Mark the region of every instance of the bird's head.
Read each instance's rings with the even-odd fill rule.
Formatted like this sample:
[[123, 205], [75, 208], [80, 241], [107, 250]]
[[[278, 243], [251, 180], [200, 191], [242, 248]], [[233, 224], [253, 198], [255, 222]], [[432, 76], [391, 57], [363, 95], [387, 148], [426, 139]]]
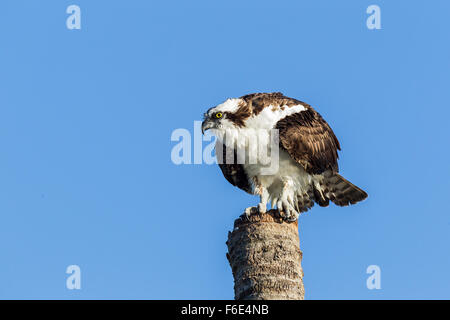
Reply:
[[241, 114], [244, 106], [245, 108], [244, 101], [240, 98], [232, 98], [227, 100], [223, 103], [219, 105], [209, 109], [204, 115], [204, 119], [202, 123], [202, 133], [204, 134], [207, 130], [212, 129], [212, 131], [216, 133], [219, 131], [230, 129], [233, 129], [241, 125], [245, 117]]

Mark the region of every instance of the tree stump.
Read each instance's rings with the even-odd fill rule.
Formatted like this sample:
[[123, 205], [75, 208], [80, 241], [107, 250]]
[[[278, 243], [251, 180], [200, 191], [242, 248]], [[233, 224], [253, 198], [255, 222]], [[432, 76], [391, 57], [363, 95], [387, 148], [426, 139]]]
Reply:
[[271, 210], [263, 214], [256, 213], [251, 215], [248, 220], [244, 215], [235, 220], [233, 232], [229, 232], [227, 244], [228, 248], [227, 258], [231, 267], [235, 283], [234, 288], [236, 300], [304, 300], [303, 271], [301, 266], [302, 254], [300, 248], [297, 221], [289, 223], [282, 220], [277, 210]]

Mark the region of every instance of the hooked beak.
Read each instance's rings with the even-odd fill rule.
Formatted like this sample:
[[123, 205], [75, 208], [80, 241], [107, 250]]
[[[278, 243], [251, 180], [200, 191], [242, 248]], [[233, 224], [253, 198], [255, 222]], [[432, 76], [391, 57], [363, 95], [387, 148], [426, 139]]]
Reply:
[[214, 127], [214, 123], [213, 122], [208, 120], [204, 120], [202, 123], [201, 130], [202, 128], [202, 134], [203, 134], [209, 129]]

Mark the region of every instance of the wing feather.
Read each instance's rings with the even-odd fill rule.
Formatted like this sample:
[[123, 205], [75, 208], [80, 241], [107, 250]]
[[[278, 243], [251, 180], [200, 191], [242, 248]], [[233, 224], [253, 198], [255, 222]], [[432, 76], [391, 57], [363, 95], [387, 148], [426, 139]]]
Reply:
[[278, 121], [275, 128], [279, 130], [280, 146], [286, 150], [293, 159], [301, 165], [309, 174], [320, 174], [327, 170], [331, 170], [338, 173], [338, 150], [340, 150], [340, 144], [332, 130], [323, 118], [311, 107], [305, 104], [306, 110], [288, 116]]
[[226, 145], [218, 141], [217, 140], [216, 147], [216, 153], [221, 153], [222, 153], [222, 158], [219, 154], [218, 157], [219, 166], [224, 176], [228, 182], [237, 187], [251, 194], [252, 194], [252, 188], [247, 175], [242, 164], [235, 163], [237, 158], [236, 152], [237, 151], [233, 150], [233, 159], [227, 159], [227, 149]]

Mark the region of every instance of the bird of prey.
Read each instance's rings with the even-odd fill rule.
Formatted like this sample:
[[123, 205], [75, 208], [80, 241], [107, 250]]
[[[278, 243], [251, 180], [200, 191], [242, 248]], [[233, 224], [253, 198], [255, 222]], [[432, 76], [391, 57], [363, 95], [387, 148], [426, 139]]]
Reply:
[[[268, 203], [277, 208], [283, 218], [289, 221], [295, 221], [301, 213], [307, 211], [316, 203], [321, 206], [328, 206], [330, 201], [339, 206], [346, 206], [363, 200], [367, 197], [367, 193], [347, 180], [338, 173], [338, 151], [340, 147], [339, 141], [326, 121], [309, 105], [301, 101], [287, 97], [278, 91], [274, 93], [256, 93], [245, 95], [239, 98], [231, 98], [207, 111], [202, 122], [202, 133], [209, 129], [216, 137], [216, 157], [223, 155], [219, 165], [224, 177], [233, 185], [251, 194], [260, 196], [260, 201], [257, 207], [249, 207], [244, 211], [247, 216], [256, 210], [261, 213], [266, 212]], [[257, 147], [278, 152], [278, 166], [276, 171], [268, 173], [263, 170], [268, 165], [259, 161], [248, 162], [249, 155], [258, 158], [260, 153], [255, 153], [250, 144], [256, 140]], [[277, 148], [273, 148], [270, 137], [275, 128], [277, 133]], [[240, 151], [245, 155], [244, 161], [235, 161]], [[229, 161], [230, 155], [233, 161]]]

